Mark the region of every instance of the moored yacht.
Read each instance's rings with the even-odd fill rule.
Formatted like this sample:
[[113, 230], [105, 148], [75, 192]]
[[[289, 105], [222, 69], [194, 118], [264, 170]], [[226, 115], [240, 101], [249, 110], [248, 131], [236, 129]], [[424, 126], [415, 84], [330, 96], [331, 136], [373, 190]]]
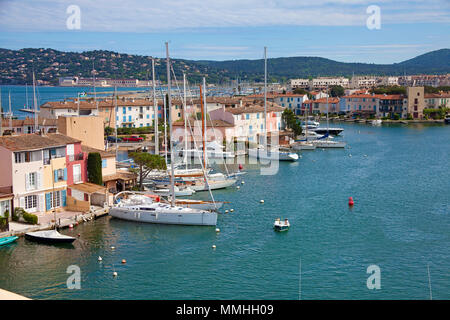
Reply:
[[217, 222], [217, 212], [202, 210], [179, 206], [172, 206], [168, 204], [153, 201], [153, 199], [145, 195], [131, 194], [128, 198], [122, 199], [110, 209], [109, 214], [113, 217], [125, 220], [159, 224], [195, 225], [204, 226], [215, 226]]

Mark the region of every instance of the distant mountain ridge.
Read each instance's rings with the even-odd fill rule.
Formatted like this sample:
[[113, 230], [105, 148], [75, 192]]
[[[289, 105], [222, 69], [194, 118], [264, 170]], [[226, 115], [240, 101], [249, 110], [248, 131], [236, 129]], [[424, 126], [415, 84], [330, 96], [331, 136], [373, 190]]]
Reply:
[[[93, 63], [97, 73], [95, 77], [110, 78], [130, 78], [147, 79], [151, 78], [151, 56], [132, 55], [102, 50], [89, 51], [80, 53], [74, 52], [64, 52], [52, 49], [29, 49], [12, 50], [0, 48], [0, 84], [23, 84], [32, 82], [32, 70], [35, 70], [36, 78], [57, 85], [59, 77], [75, 76], [84, 77], [92, 77]], [[399, 63], [389, 64], [348, 63], [317, 57], [300, 57], [272, 58], [268, 59], [268, 65], [269, 81], [276, 81], [283, 82], [292, 78], [303, 78], [323, 76], [380, 75], [427, 74], [441, 74], [450, 73], [450, 49], [447, 48], [429, 52]], [[255, 60], [236, 60], [220, 61], [173, 59], [173, 67], [178, 79], [182, 79], [182, 73], [185, 72], [189, 81], [198, 83], [204, 75], [209, 83], [225, 83], [238, 78], [243, 81], [263, 82], [263, 59]], [[165, 60], [156, 57], [156, 72], [161, 81], [166, 81]]]

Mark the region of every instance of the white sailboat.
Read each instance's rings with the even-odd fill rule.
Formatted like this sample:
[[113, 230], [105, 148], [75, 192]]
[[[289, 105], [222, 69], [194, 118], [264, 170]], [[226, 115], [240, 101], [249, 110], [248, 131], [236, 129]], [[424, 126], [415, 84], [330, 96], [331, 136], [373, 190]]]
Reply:
[[[114, 217], [121, 219], [148, 223], [169, 224], [191, 225], [210, 226], [215, 226], [217, 222], [217, 212], [208, 211], [176, 206], [176, 198], [174, 180], [174, 162], [172, 134], [170, 139], [171, 163], [170, 188], [171, 199], [169, 204], [165, 204], [158, 202], [154, 202], [152, 198], [137, 194], [131, 194], [127, 199], [123, 199], [110, 209], [109, 214]], [[172, 132], [171, 109], [171, 95], [170, 64], [168, 44], [166, 41], [167, 68], [168, 96], [167, 102], [168, 106], [170, 132]], [[117, 201], [117, 196], [123, 193], [119, 193], [115, 198]]]
[[[330, 140], [329, 135], [329, 115], [328, 117], [329, 112], [328, 97], [328, 93], [327, 96], [327, 112], [326, 116], [327, 122], [327, 131], [326, 136], [324, 139], [320, 139], [312, 141], [312, 142], [316, 147], [321, 148], [345, 148], [346, 144], [344, 141], [334, 141]], [[328, 87], [327, 89], [327, 94], [328, 92]]]
[[287, 149], [276, 146], [271, 147], [267, 145], [267, 47], [264, 47], [264, 145], [259, 145], [255, 148], [249, 148], [248, 153], [249, 157], [260, 159], [268, 160], [281, 161], [296, 161], [300, 158], [297, 153], [291, 152]]

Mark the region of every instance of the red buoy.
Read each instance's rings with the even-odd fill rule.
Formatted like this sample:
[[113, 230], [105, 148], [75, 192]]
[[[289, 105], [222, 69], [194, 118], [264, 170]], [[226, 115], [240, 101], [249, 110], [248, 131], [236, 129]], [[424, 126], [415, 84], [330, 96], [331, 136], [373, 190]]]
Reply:
[[354, 204], [353, 198], [351, 197], [349, 197], [349, 201], [348, 204], [349, 206], [353, 206]]
[[239, 164], [239, 170], [242, 170], [243, 168], [242, 164]]

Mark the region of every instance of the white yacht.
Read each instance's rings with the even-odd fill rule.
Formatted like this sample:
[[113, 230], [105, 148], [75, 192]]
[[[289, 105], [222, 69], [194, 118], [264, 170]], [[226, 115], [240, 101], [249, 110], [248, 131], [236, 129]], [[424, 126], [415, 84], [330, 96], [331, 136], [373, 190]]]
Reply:
[[321, 140], [316, 140], [312, 141], [316, 148], [345, 148], [346, 144], [344, 141], [333, 141], [325, 139]]
[[[174, 186], [175, 197], [176, 196], [190, 196], [195, 193], [195, 190], [187, 186], [180, 187], [176, 186]], [[170, 188], [158, 188], [153, 190], [154, 193], [163, 196], [169, 196], [171, 193]]]
[[154, 202], [151, 197], [137, 194], [133, 194], [124, 199], [122, 199], [109, 210], [109, 214], [113, 217], [125, 220], [150, 223], [161, 224], [191, 225], [210, 226], [215, 226], [217, 222], [217, 212], [202, 210], [179, 206], [173, 206], [159, 202]]
[[315, 150], [316, 148], [316, 147], [312, 142], [306, 141], [297, 141], [292, 144], [291, 143], [291, 147], [296, 151], [307, 150]]
[[297, 153], [291, 152], [287, 149], [283, 148], [268, 148], [268, 150], [261, 145], [260, 144], [257, 148], [253, 148], [248, 150], [249, 157], [260, 159], [268, 160], [291, 161], [296, 161], [300, 158]]

